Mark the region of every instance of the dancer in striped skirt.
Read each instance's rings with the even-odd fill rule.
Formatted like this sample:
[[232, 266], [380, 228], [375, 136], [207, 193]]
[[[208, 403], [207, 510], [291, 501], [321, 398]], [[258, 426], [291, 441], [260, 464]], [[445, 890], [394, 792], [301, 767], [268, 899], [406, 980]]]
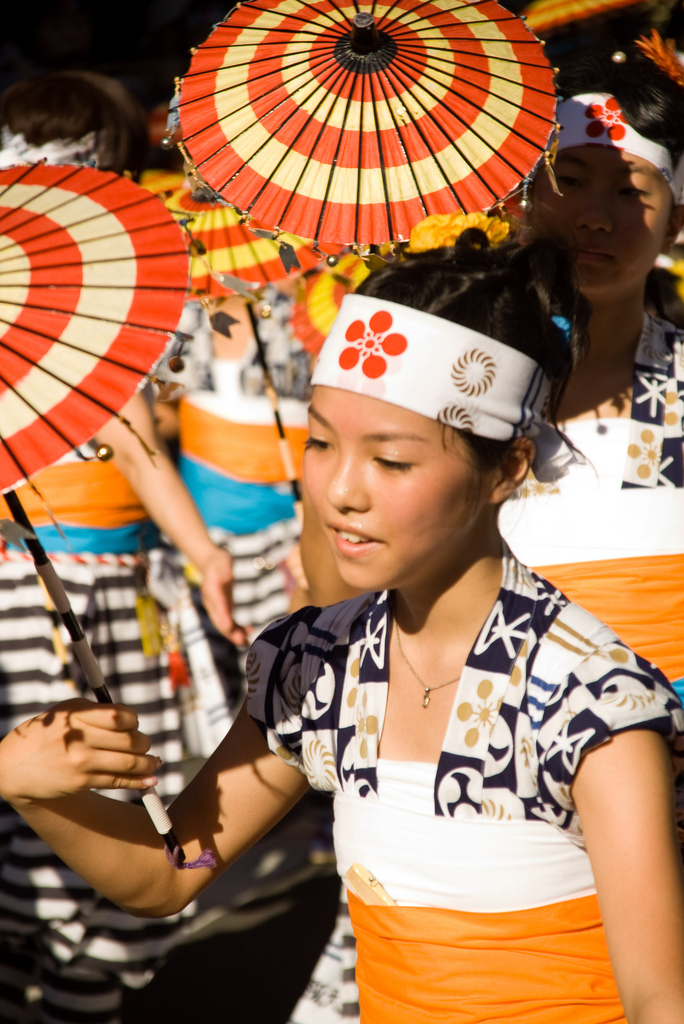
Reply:
[[[213, 540], [232, 553], [234, 573], [233, 601], [237, 620], [255, 634], [289, 610], [292, 581], [285, 563], [300, 533], [292, 491], [280, 449], [273, 410], [264, 389], [264, 375], [258, 359], [252, 324], [242, 297], [235, 296], [211, 300], [213, 329], [203, 303], [187, 302], [180, 329], [193, 337], [182, 372], [173, 377], [187, 388], [176, 409], [166, 402], [157, 406], [166, 439], [179, 441], [179, 472], [196, 500]], [[268, 286], [265, 295], [269, 316], [257, 322], [271, 377], [280, 399], [280, 414], [292, 449], [295, 469], [301, 476], [301, 460], [306, 433], [306, 411], [310, 390], [309, 357], [289, 331], [290, 299], [277, 286]], [[221, 684], [213, 690], [228, 694], [229, 713], [198, 753], [208, 756], [224, 736], [244, 697], [244, 656], [211, 626], [196, 588], [192, 588], [193, 607], [180, 616], [180, 625], [195, 683], [199, 683], [198, 701], [203, 699], [202, 684], [212, 673]]]
[[[62, 527], [62, 538], [31, 490], [22, 487], [19, 493], [44, 547], [49, 551], [101, 668], [113, 699], [133, 705], [154, 738], [155, 751], [161, 759], [159, 794], [168, 801], [182, 789], [181, 707], [169, 671], [169, 657], [158, 625], [157, 608], [147, 589], [148, 563], [159, 557], [157, 528], [119, 467], [123, 467], [167, 534], [205, 571], [204, 598], [222, 629], [231, 613], [222, 603], [222, 589], [232, 575], [230, 556], [211, 541], [190, 496], [168, 458], [160, 452], [153, 467], [139, 443], [119, 422], [112, 422], [98, 436], [115, 450], [116, 463], [68, 459], [38, 474], [33, 480]], [[48, 1024], [87, 1020], [93, 1024], [117, 1022], [123, 984], [138, 987], [150, 979], [156, 966], [179, 934], [181, 915], [149, 923], [132, 918], [99, 896], [44, 845], [7, 804], [0, 802], [0, 1020], [20, 1022], [33, 986], [42, 996], [41, 1022]], [[28, 556], [5, 546], [0, 553], [0, 734], [4, 735], [28, 716], [39, 714], [56, 700], [89, 692]], [[126, 416], [152, 447], [155, 443], [151, 412], [142, 394], [127, 405]]]
[[[21, 497], [45, 548], [58, 564], [58, 572], [100, 664], [114, 701], [128, 700], [146, 723], [164, 765], [160, 770], [159, 794], [169, 801], [181, 788], [181, 711], [169, 675], [169, 657], [155, 628], [155, 606], [147, 590], [145, 551], [158, 544], [158, 532], [150, 514], [204, 574], [203, 594], [218, 627], [240, 642], [245, 634], [234, 629], [225, 593], [232, 580], [231, 556], [211, 542], [199, 513], [168, 457], [160, 451], [153, 464], [139, 443], [116, 420], [103, 428], [97, 439], [114, 450], [114, 462], [100, 463], [86, 450], [87, 462], [75, 455], [37, 475], [33, 480], [61, 525], [58, 532], [33, 492], [23, 489]], [[7, 805], [0, 801], [0, 1020], [10, 1023], [40, 1019], [43, 1024], [113, 1024], [118, 1021], [123, 984], [142, 986], [180, 931], [181, 915], [149, 923], [136, 920], [103, 899], [52, 853]], [[102, 169], [137, 172], [144, 162], [147, 140], [145, 114], [134, 99], [118, 82], [85, 72], [62, 72], [12, 85], [0, 102], [2, 134], [1, 166], [44, 160], [50, 163], [94, 163]], [[33, 565], [17, 549], [0, 550], [0, 736], [64, 696], [86, 693], [85, 684], [39, 587]], [[154, 451], [160, 448], [147, 400], [139, 393], [124, 413]]]

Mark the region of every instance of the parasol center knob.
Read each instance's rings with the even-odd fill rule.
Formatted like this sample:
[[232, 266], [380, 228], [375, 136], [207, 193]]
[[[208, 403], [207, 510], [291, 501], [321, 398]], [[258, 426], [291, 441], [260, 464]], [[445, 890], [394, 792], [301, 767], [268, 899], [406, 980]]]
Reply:
[[352, 20], [351, 45], [352, 50], [358, 54], [368, 54], [379, 50], [381, 46], [381, 39], [373, 15], [369, 13], [357, 13]]

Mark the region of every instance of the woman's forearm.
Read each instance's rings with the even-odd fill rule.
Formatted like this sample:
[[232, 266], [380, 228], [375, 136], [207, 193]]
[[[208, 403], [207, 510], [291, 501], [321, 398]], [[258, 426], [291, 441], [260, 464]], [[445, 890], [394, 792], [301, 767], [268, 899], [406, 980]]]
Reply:
[[199, 568], [214, 554], [215, 549], [199, 511], [164, 447], [160, 437], [154, 433], [152, 418], [142, 395], [137, 395], [124, 411], [138, 433], [155, 454], [150, 458], [138, 440], [117, 420], [112, 420], [98, 432], [98, 440], [111, 446], [118, 467], [126, 478], [153, 520], [178, 548]]
[[92, 791], [72, 796], [38, 802], [14, 801], [15, 808], [40, 837], [80, 876], [94, 889], [133, 915], [147, 917], [160, 917], [179, 912], [195, 895], [184, 886], [186, 872], [177, 871], [166, 860], [163, 841], [156, 832], [146, 811], [141, 806], [110, 799]]
[[10, 804], [61, 858], [97, 890], [134, 913], [165, 915], [181, 908], [193, 896], [184, 892], [188, 882], [166, 862], [163, 842], [142, 806], [111, 799], [91, 791], [95, 789], [129, 789], [139, 794], [156, 781], [157, 757], [149, 754], [150, 740], [138, 731], [136, 712], [121, 705], [99, 704], [76, 697], [50, 709], [10, 731], [0, 742], [0, 797]]
[[[233, 620], [232, 609], [233, 568], [231, 555], [212, 541], [197, 506], [165, 449], [163, 442], [155, 430], [151, 412], [142, 394], [137, 394], [124, 408], [123, 413], [138, 435], [134, 435], [117, 419], [113, 419], [98, 432], [98, 441], [111, 446], [118, 467], [140, 499], [150, 516], [161, 530], [199, 571], [202, 577], [202, 595], [205, 606], [216, 628], [237, 645], [244, 645], [248, 639], [245, 630]], [[138, 438], [142, 438], [148, 448], [156, 453], [153, 459], [148, 455]]]
[[136, 713], [122, 705], [98, 705], [80, 698], [64, 702], [15, 728], [0, 743], [0, 794], [54, 850], [95, 889], [134, 915], [158, 917], [178, 912], [269, 829], [303, 795], [308, 785], [305, 777], [273, 754], [243, 707], [228, 735], [168, 811], [188, 863], [197, 860], [205, 848], [214, 855], [215, 866], [178, 871], [166, 858], [163, 842], [142, 807], [107, 798], [91, 790], [124, 788], [141, 793], [153, 783], [158, 759], [148, 753], [150, 740], [138, 731]]

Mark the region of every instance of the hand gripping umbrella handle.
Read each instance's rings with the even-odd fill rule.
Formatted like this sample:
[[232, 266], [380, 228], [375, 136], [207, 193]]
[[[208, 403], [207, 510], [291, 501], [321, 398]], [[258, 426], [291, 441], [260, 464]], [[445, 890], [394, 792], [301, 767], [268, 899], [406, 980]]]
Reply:
[[[32, 527], [18, 496], [10, 490], [4, 496], [14, 520], [32, 534], [25, 542], [33, 558], [36, 569], [69, 635], [75, 655], [83, 670], [87, 681], [99, 703], [113, 703], [99, 665], [90, 647], [76, 616], [70, 606], [68, 597], [62, 583], [44, 549], [33, 533]], [[174, 862], [181, 866], [185, 861], [185, 855], [173, 832], [172, 823], [155, 789], [152, 787], [144, 792], [142, 799], [156, 830], [162, 837]]]

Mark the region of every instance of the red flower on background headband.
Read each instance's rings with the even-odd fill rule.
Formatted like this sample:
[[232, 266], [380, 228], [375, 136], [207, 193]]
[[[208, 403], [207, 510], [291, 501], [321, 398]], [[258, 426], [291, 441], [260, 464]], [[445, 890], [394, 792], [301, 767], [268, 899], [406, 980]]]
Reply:
[[393, 319], [389, 312], [381, 310], [372, 315], [367, 326], [362, 320], [355, 320], [347, 329], [345, 337], [352, 347], [345, 348], [340, 355], [339, 363], [342, 368], [348, 370], [356, 366], [362, 360], [362, 371], [367, 377], [378, 378], [383, 375], [388, 366], [384, 356], [397, 356], [404, 352], [408, 344], [405, 337], [398, 333], [388, 333], [392, 327]]
[[605, 105], [594, 103], [587, 108], [585, 115], [592, 122], [586, 126], [586, 134], [592, 138], [598, 138], [606, 130], [609, 137], [614, 141], [620, 141], [626, 134], [626, 123], [617, 100], [611, 97], [606, 101]]

